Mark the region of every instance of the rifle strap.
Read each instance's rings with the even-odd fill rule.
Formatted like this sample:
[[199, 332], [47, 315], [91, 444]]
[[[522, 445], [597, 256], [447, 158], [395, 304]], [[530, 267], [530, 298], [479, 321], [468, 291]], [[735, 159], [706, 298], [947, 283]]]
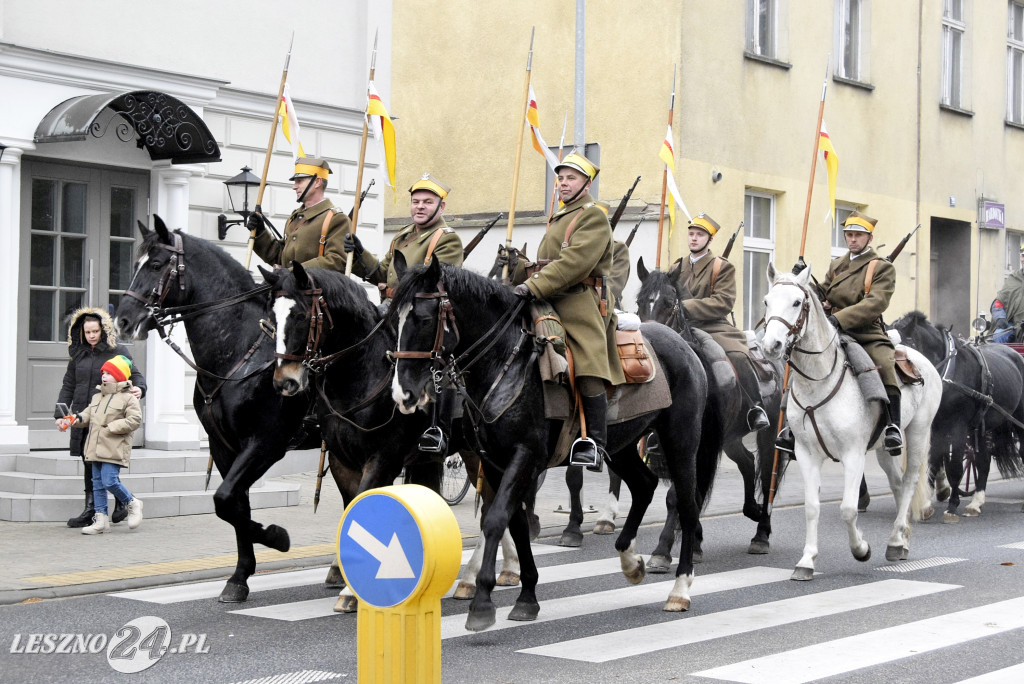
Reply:
[[710, 284], [710, 291], [709, 296], [713, 296], [715, 292], [715, 285], [725, 259], [721, 257], [715, 257], [712, 268], [712, 272]]
[[866, 269], [864, 283], [864, 293], [866, 297], [869, 294], [871, 289], [874, 273], [879, 259], [875, 258], [870, 261]]
[[588, 203], [582, 207], [577, 212], [567, 227], [562, 245], [562, 248], [568, 247], [570, 238], [580, 217], [586, 209], [594, 206], [594, 203]]
[[443, 227], [439, 227], [434, 232], [429, 242], [424, 261], [424, 265], [429, 265], [432, 256], [437, 244], [442, 236], [446, 233], [452, 231]]
[[322, 225], [319, 242], [318, 257], [323, 257], [325, 249], [326, 239], [329, 230], [330, 224], [335, 214], [334, 210], [332, 209], [327, 211]]

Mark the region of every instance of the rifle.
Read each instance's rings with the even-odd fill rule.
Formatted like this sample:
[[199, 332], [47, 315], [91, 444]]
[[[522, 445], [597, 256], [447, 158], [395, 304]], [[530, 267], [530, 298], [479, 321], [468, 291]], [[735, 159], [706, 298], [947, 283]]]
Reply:
[[641, 215], [625, 241], [625, 244], [627, 248], [630, 246], [641, 224], [647, 217], [646, 215]]
[[611, 229], [614, 230], [622, 215], [631, 196], [642, 177], [638, 175], [629, 191], [624, 195], [610, 220]]
[[500, 220], [504, 217], [504, 213], [499, 213], [499, 214], [478, 231], [478, 232], [464, 249], [463, 258], [467, 258], [485, 236], [496, 224]]
[[920, 229], [921, 225], [919, 222], [916, 227], [901, 240], [885, 260], [892, 263], [899, 255], [912, 236]]
[[737, 236], [740, 233], [744, 226], [744, 222], [741, 220], [735, 232], [733, 233], [725, 247], [722, 254], [722, 258], [728, 259]]
[[353, 207], [348, 214], [349, 219], [352, 220], [356, 204], [361, 206], [363, 201], [374, 184], [376, 179], [371, 179], [365, 190], [362, 191], [359, 198], [359, 202], [353, 205]]

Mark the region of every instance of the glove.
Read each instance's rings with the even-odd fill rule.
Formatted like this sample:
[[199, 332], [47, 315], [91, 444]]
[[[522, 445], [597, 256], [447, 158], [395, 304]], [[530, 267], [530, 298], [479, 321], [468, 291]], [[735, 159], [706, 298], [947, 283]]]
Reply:
[[265, 229], [263, 215], [256, 212], [254, 212], [249, 214], [246, 220], [246, 228], [252, 233], [257, 236], [261, 234]]
[[356, 259], [361, 256], [364, 250], [363, 246], [357, 236], [350, 232], [345, 235], [344, 242], [344, 251], [347, 253], [351, 252]]
[[827, 319], [830, 324], [837, 330], [842, 330], [841, 326], [838, 320], [835, 315], [829, 315]]
[[801, 256], [792, 269], [792, 274], [796, 276], [800, 274], [804, 270], [807, 268], [807, 264]]
[[508, 250], [504, 245], [499, 245], [496, 259], [495, 260], [495, 266], [501, 268], [508, 266], [510, 271], [514, 271], [518, 262], [518, 251], [515, 249]]
[[512, 289], [515, 295], [524, 299], [529, 302], [535, 298], [533, 294], [525, 283], [517, 285]]

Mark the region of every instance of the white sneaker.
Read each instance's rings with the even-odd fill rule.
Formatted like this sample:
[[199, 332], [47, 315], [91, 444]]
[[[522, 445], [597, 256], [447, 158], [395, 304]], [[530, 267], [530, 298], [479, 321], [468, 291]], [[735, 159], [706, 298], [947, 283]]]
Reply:
[[109, 515], [97, 512], [94, 516], [93, 523], [89, 526], [82, 529], [82, 534], [93, 535], [102, 534], [110, 529]]
[[126, 506], [128, 511], [127, 520], [129, 529], [136, 529], [141, 523], [143, 519], [143, 502], [137, 498], [133, 498]]

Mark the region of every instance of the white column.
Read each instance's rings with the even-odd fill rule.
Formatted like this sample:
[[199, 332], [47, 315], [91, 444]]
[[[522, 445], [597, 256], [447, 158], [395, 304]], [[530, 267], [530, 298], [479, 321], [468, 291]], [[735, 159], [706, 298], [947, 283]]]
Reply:
[[[198, 449], [200, 445], [200, 427], [189, 421], [186, 413], [185, 381], [186, 367], [183, 361], [152, 331], [147, 342], [147, 376], [146, 447], [167, 450]], [[191, 171], [185, 168], [159, 164], [153, 168], [151, 184], [152, 211], [160, 216], [171, 231], [180, 228], [187, 233], [189, 209], [189, 183]], [[179, 324], [172, 335], [173, 340], [184, 349], [188, 348], [183, 328]]]
[[[22, 150], [8, 146], [0, 160], [0, 310], [12, 315], [18, 310], [18, 298], [20, 242], [20, 178]], [[7, 350], [0, 357], [0, 399], [0, 453], [29, 453], [29, 431], [27, 425], [18, 425], [15, 419], [16, 376], [18, 360], [25, 352], [17, 348], [18, 326], [9, 324], [0, 327], [0, 348]]]

